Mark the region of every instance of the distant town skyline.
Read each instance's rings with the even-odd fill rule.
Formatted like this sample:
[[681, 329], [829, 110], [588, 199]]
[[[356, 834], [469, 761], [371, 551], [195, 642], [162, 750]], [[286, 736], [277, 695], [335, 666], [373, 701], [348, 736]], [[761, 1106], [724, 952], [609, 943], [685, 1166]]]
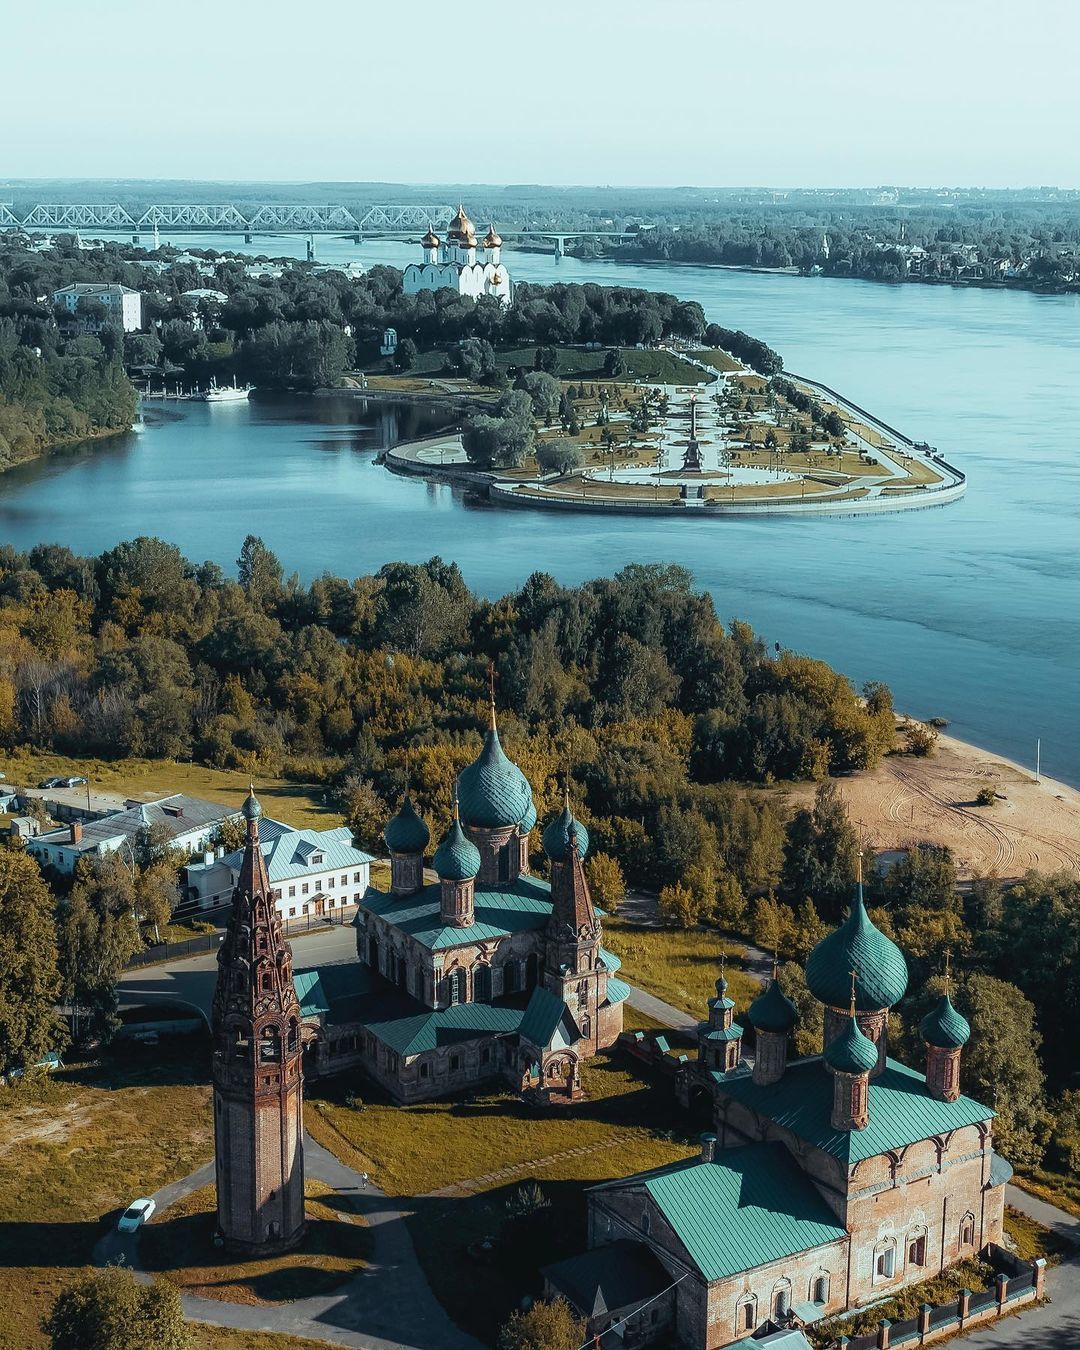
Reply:
[[195, 0], [164, 12], [120, 0], [95, 8], [60, 0], [46, 9], [26, 6], [4, 13], [3, 30], [9, 56], [0, 108], [8, 134], [0, 145], [0, 178], [52, 177], [651, 186], [1077, 186], [1080, 181], [1070, 143], [1079, 105], [1071, 65], [1080, 18], [1061, 0], [1033, 0], [1022, 24], [1001, 0], [916, 0], [885, 14], [845, 0], [815, 6], [776, 0], [767, 13], [703, 0], [675, 0], [664, 7], [638, 0], [553, 1], [542, 11], [497, 7], [479, 14], [421, 0], [404, 7], [359, 7], [329, 0], [310, 13], [276, 0], [259, 5]]

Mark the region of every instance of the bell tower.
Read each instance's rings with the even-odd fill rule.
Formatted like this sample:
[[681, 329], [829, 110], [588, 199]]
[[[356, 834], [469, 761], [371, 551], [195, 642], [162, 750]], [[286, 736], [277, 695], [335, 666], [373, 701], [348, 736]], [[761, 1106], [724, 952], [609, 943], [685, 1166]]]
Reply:
[[305, 1225], [302, 1102], [303, 1095], [301, 1013], [293, 982], [291, 953], [283, 938], [259, 837], [261, 809], [252, 789], [242, 808], [247, 824], [247, 839], [227, 931], [218, 953], [218, 974], [212, 1009], [213, 1056], [212, 1065], [218, 1229], [227, 1249], [240, 1254], [268, 1254], [289, 1249], [303, 1237]]

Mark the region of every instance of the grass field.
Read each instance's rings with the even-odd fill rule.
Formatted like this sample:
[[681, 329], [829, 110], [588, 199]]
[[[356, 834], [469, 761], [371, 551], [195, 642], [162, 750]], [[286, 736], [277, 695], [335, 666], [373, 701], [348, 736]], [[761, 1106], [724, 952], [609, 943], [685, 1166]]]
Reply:
[[[603, 369], [607, 348], [589, 350], [571, 347], [559, 347], [556, 375], [564, 379], [625, 383], [640, 380], [664, 384], [700, 384], [707, 378], [704, 372], [672, 353], [660, 350], [621, 348], [627, 370], [616, 377], [606, 376]], [[395, 388], [415, 385], [416, 391], [427, 391], [432, 378], [458, 379], [454, 374], [447, 374], [447, 353], [440, 349], [419, 352], [409, 372], [395, 373], [390, 358], [381, 358], [368, 364], [367, 373], [373, 387], [388, 387], [385, 377], [392, 377]], [[496, 364], [504, 371], [522, 367], [534, 369], [536, 345], [532, 344], [508, 349], [495, 349]]]
[[301, 1347], [324, 1347], [325, 1343], [283, 1334], [244, 1331], [231, 1328], [221, 1328], [199, 1323], [189, 1323], [193, 1350], [297, 1350]]
[[206, 1047], [185, 1038], [174, 1050], [167, 1039], [154, 1050], [125, 1046], [123, 1063], [114, 1060], [101, 1069], [69, 1070], [51, 1080], [0, 1089], [0, 1299], [7, 1311], [0, 1329], [0, 1346], [24, 1349], [45, 1344], [39, 1325], [56, 1295], [90, 1259], [95, 1240], [124, 1205], [207, 1162], [212, 1153], [210, 1096]]
[[743, 366], [733, 357], [726, 352], [718, 349], [700, 349], [690, 353], [694, 358], [722, 372], [734, 372], [743, 370]]
[[[239, 771], [219, 770], [188, 762], [136, 759], [109, 761], [18, 750], [0, 756], [0, 767], [12, 785], [35, 786], [50, 775], [77, 774], [90, 779], [90, 791], [136, 796], [180, 792], [239, 808], [249, 788], [249, 776]], [[322, 783], [295, 783], [280, 778], [260, 779], [255, 785], [266, 814], [298, 828], [334, 828], [342, 824], [341, 814], [324, 806]]]
[[195, 1191], [151, 1220], [140, 1239], [140, 1258], [148, 1270], [161, 1274], [184, 1291], [206, 1297], [250, 1305], [271, 1306], [300, 1297], [319, 1296], [330, 1292], [364, 1268], [370, 1255], [370, 1233], [359, 1216], [342, 1211], [333, 1192], [326, 1184], [309, 1179], [306, 1185], [308, 1231], [297, 1249], [274, 1257], [246, 1261], [232, 1258], [214, 1248], [212, 1241], [216, 1218], [216, 1190], [212, 1184]]
[[736, 1003], [736, 1018], [760, 991], [760, 984], [743, 970], [744, 949], [730, 942], [722, 942], [716, 933], [698, 929], [689, 930], [643, 927], [612, 915], [604, 918], [604, 945], [623, 961], [620, 977], [687, 1013], [695, 1020], [705, 1020], [708, 1000], [715, 995], [715, 983], [720, 971], [721, 946], [727, 953], [728, 994]]

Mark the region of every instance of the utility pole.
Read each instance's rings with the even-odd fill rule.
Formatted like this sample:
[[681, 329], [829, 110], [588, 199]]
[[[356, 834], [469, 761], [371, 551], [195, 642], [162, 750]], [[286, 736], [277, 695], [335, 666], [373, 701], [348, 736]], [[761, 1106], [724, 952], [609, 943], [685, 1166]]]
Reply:
[[1040, 769], [1041, 771], [1041, 738], [1037, 738], [1036, 749], [1036, 783], [1041, 782]]

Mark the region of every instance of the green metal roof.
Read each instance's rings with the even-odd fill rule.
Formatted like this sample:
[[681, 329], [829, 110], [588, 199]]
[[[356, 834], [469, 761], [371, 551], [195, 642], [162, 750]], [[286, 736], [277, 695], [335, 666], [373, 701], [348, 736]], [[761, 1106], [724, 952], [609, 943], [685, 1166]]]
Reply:
[[406, 854], [424, 853], [430, 841], [430, 832], [427, 825], [417, 811], [411, 797], [406, 794], [397, 813], [387, 824], [384, 830], [384, 840], [391, 851]]
[[792, 1031], [798, 1020], [798, 1011], [795, 1004], [784, 993], [777, 980], [773, 978], [764, 992], [757, 996], [749, 1007], [747, 1015], [749, 1021], [756, 1030], [780, 1034]]
[[606, 984], [607, 995], [607, 1003], [616, 1004], [625, 1001], [631, 993], [631, 986], [620, 980], [610, 976]]
[[599, 1189], [643, 1185], [707, 1281], [729, 1277], [846, 1237], [846, 1231], [782, 1144], [773, 1141], [719, 1151], [712, 1161], [693, 1159], [661, 1170], [603, 1184]]
[[819, 1057], [793, 1062], [776, 1084], [756, 1085], [747, 1071], [711, 1075], [722, 1093], [849, 1165], [963, 1126], [992, 1119], [996, 1113], [989, 1107], [963, 1095], [954, 1102], [937, 1101], [929, 1095], [923, 1075], [889, 1058], [881, 1075], [870, 1079], [868, 1096], [869, 1124], [864, 1130], [838, 1131], [831, 1126], [833, 1080]]
[[551, 821], [542, 833], [542, 846], [547, 857], [553, 861], [564, 862], [567, 858], [569, 830], [572, 823], [574, 827], [578, 854], [584, 860], [589, 846], [589, 835], [584, 826], [575, 818], [567, 804], [560, 814]]
[[436, 850], [432, 860], [433, 867], [440, 878], [452, 881], [464, 881], [475, 877], [481, 868], [481, 856], [475, 844], [466, 837], [459, 820], [455, 817], [449, 829]]
[[923, 1018], [920, 1027], [922, 1036], [925, 1041], [937, 1047], [954, 1049], [964, 1046], [970, 1037], [971, 1029], [969, 1022], [954, 1007], [947, 992], [936, 1006]]
[[741, 1039], [743, 1035], [743, 1028], [734, 1022], [728, 1028], [710, 1028], [708, 1023], [702, 1022], [698, 1026], [699, 1038], [709, 1041], [732, 1041]]
[[613, 953], [602, 947], [599, 951], [600, 958], [603, 963], [609, 972], [613, 973], [618, 971], [621, 967], [622, 963], [620, 958]]
[[485, 736], [483, 748], [477, 760], [462, 770], [458, 780], [461, 818], [469, 825], [484, 828], [496, 828], [519, 824], [529, 813], [533, 805], [531, 788], [523, 773], [506, 755], [501, 746], [497, 730], [492, 726]]
[[413, 1015], [366, 1022], [367, 1029], [384, 1044], [401, 1055], [411, 1056], [445, 1046], [492, 1035], [513, 1033], [518, 1030], [523, 1016], [521, 1008], [503, 1007], [471, 1001], [440, 1010], [423, 1010]]
[[830, 1006], [844, 1008], [848, 1006], [851, 990], [851, 973], [855, 972], [856, 1007], [861, 1011], [878, 1010], [896, 1005], [906, 992], [908, 974], [906, 962], [900, 949], [870, 921], [865, 908], [860, 884], [848, 915], [843, 924], [817, 944], [808, 957], [805, 970], [808, 987], [816, 999]]
[[878, 1048], [859, 1028], [856, 1017], [852, 1015], [840, 1033], [825, 1047], [824, 1060], [832, 1068], [842, 1073], [855, 1075], [867, 1073], [878, 1064]]
[[565, 1002], [539, 984], [533, 991], [520, 1024], [519, 1031], [520, 1036], [531, 1044], [544, 1050], [549, 1044], [564, 1015], [569, 1015]]
[[403, 897], [370, 889], [361, 902], [362, 907], [382, 917], [421, 944], [433, 950], [441, 950], [508, 935], [517, 931], [542, 928], [548, 921], [552, 908], [549, 882], [529, 876], [523, 876], [501, 889], [477, 888], [475, 892], [475, 922], [467, 927], [446, 926], [441, 922], [440, 905], [441, 887], [436, 883], [431, 883], [412, 895]]

